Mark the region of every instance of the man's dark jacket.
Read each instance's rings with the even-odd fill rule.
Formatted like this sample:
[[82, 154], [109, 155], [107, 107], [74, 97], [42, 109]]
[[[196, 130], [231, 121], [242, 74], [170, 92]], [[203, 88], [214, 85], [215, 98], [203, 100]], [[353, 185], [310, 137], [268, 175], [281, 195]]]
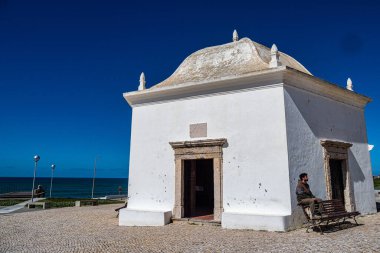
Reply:
[[303, 183], [300, 179], [296, 188], [297, 201], [299, 202], [303, 199], [310, 198], [315, 198], [315, 197], [312, 193], [308, 184], [307, 183]]

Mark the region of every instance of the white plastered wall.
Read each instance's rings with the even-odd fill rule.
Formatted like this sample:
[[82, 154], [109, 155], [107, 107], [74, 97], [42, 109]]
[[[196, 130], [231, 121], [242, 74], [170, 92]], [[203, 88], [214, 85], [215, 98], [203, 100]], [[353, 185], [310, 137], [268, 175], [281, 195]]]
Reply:
[[[189, 136], [189, 125], [196, 123], [207, 123], [208, 137], [202, 139], [226, 138], [228, 143], [223, 149], [223, 202], [224, 212], [222, 218], [222, 226], [232, 228], [246, 228], [276, 230], [286, 230], [288, 217], [291, 213], [288, 164], [283, 87], [280, 85], [211, 95], [133, 107], [129, 186], [129, 197], [128, 209], [135, 210], [146, 210], [167, 212], [172, 210], [174, 206], [174, 186], [175, 174], [174, 153], [168, 142], [191, 140]], [[243, 225], [237, 221], [247, 221]]]
[[374, 213], [376, 209], [374, 198], [371, 166], [367, 142], [364, 112], [362, 109], [345, 104], [302, 90], [292, 87], [286, 85], [284, 94], [285, 100], [286, 122], [290, 176], [289, 174], [292, 200], [292, 226], [296, 226], [300, 224], [303, 217], [301, 214], [302, 210], [298, 207], [295, 194], [295, 188], [298, 181], [298, 175], [303, 172], [309, 173], [309, 183], [314, 195], [322, 199], [326, 199], [326, 187], [323, 154], [323, 150], [319, 140], [325, 139], [346, 142], [354, 144], [348, 151], [349, 161], [349, 167], [354, 194], [354, 198], [356, 209], [363, 214]]

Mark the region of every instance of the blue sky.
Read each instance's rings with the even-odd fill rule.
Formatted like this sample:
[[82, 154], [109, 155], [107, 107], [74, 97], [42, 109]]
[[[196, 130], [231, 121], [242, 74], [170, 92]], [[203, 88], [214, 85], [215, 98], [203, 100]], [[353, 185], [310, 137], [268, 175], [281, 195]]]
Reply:
[[0, 0], [0, 176], [33, 176], [33, 154], [41, 155], [37, 176], [49, 176], [51, 163], [57, 164], [55, 176], [65, 177], [91, 177], [94, 159], [98, 154], [98, 177], [128, 177], [131, 109], [121, 96], [123, 92], [137, 89], [140, 72], [145, 71], [148, 87], [167, 78], [190, 53], [205, 47], [231, 42], [232, 30], [237, 29], [241, 38], [246, 36], [269, 47], [275, 42], [279, 50], [289, 54], [298, 60], [316, 76], [345, 87], [347, 77], [352, 77], [355, 91], [373, 98], [366, 110], [367, 128], [369, 143], [376, 145], [371, 155], [374, 174], [380, 174], [380, 137], [378, 112], [380, 107], [380, 55], [378, 47], [380, 43], [379, 20], [380, 2], [376, 1], [207, 1], [196, 1], [186, 2], [99, 0]]

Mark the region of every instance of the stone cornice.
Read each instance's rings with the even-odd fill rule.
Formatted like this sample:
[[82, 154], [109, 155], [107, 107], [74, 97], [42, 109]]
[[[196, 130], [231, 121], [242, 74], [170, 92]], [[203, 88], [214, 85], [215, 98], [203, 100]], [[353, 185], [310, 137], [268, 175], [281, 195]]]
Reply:
[[143, 104], [180, 99], [184, 98], [214, 94], [254, 88], [270, 88], [277, 85], [291, 86], [308, 91], [315, 94], [322, 96], [362, 109], [372, 100], [367, 97], [341, 87], [318, 78], [285, 66], [262, 71], [252, 72], [245, 75], [235, 76], [229, 76], [218, 79], [212, 81], [180, 84], [179, 85], [160, 88], [153, 88], [140, 91], [136, 91], [124, 93], [123, 96], [132, 107]]
[[279, 67], [279, 68], [253, 72], [239, 76], [229, 76], [205, 82], [194, 82], [159, 88], [154, 88], [138, 91], [123, 93], [123, 96], [132, 108], [136, 105], [147, 103], [177, 99], [188, 97], [229, 91], [249, 88], [261, 86], [266, 86], [281, 83], [283, 78], [283, 74], [281, 70], [285, 70], [285, 67]]
[[183, 148], [202, 147], [222, 146], [226, 143], [227, 143], [227, 139], [223, 138], [219, 138], [221, 139], [211, 139], [201, 140], [187, 141], [173, 142], [169, 142], [173, 149]]
[[357, 93], [353, 91], [348, 90], [335, 84], [325, 81], [321, 79], [301, 72], [287, 67], [284, 77], [284, 84], [308, 91], [312, 93], [320, 95], [346, 104], [360, 108], [365, 108], [366, 104], [372, 101], [372, 99], [363, 95]]
[[354, 144], [342, 142], [341, 141], [325, 140], [321, 140], [320, 142], [323, 147], [326, 148], [332, 147], [335, 148], [346, 148], [346, 149], [351, 147]]

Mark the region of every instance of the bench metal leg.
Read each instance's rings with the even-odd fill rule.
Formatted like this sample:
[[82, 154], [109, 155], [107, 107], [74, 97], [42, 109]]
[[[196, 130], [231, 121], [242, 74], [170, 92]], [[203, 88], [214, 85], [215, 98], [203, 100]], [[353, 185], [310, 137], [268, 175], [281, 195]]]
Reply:
[[315, 221], [309, 220], [307, 224], [306, 234], [307, 233], [309, 233], [309, 229], [310, 229], [314, 230], [312, 229], [316, 226]]
[[320, 231], [320, 234], [323, 235], [323, 231], [319, 223], [318, 226], [318, 227]]
[[338, 220], [337, 224], [338, 222], [338, 227], [341, 231], [341, 225], [345, 222], [345, 218], [344, 217], [342, 222], [341, 222]]
[[353, 218], [354, 222], [355, 220], [356, 225], [359, 225], [357, 221], [355, 215]]
[[321, 235], [323, 235], [323, 231], [321, 225], [323, 222], [324, 221], [318, 221], [317, 223], [316, 221], [314, 227], [318, 227], [319, 230]]

